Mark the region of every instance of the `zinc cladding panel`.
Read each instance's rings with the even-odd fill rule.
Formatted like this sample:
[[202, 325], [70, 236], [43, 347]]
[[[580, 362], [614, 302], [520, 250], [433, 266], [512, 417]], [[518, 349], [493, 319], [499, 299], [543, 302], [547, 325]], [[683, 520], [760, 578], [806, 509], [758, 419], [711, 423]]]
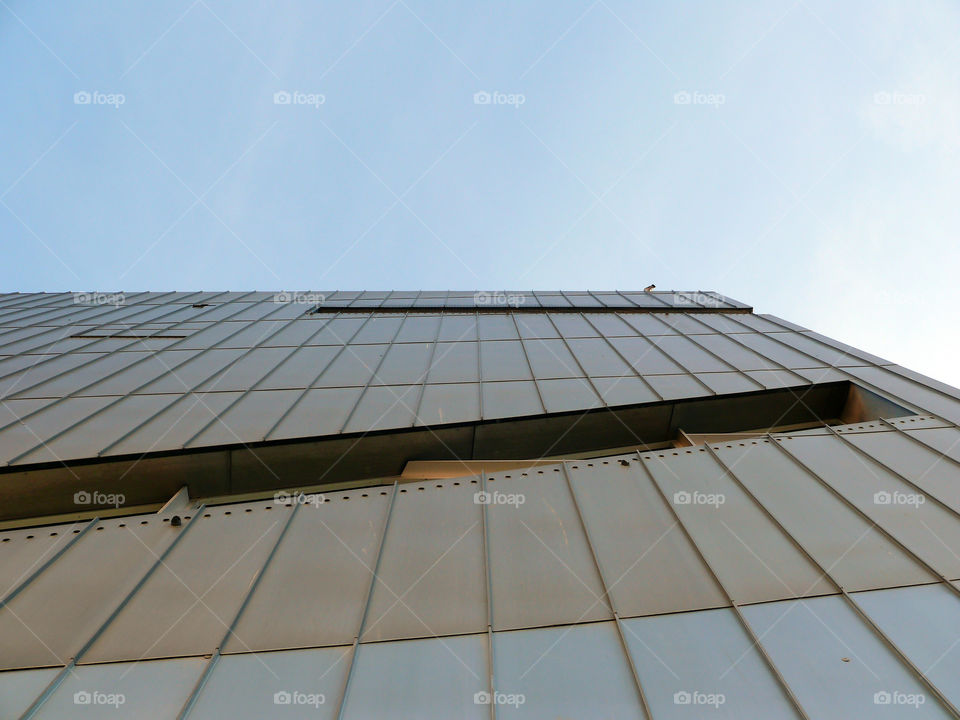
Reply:
[[218, 644], [243, 600], [246, 592], [277, 538], [291, 509], [270, 503], [250, 504], [244, 508], [220, 507], [207, 509], [194, 526], [184, 525], [187, 534], [110, 625], [84, 657], [87, 663], [175, 656], [210, 654]]
[[484, 632], [487, 622], [482, 520], [482, 505], [474, 501], [480, 485], [465, 478], [461, 480], [432, 481], [401, 486], [397, 495], [382, 553], [381, 562], [361, 640], [365, 642], [406, 638]]
[[[937, 579], [828, 489], [812, 478], [775, 447], [763, 440], [734, 443], [715, 447], [717, 454], [731, 471], [817, 562], [850, 591], [933, 581]], [[833, 443], [840, 443], [828, 436], [782, 441], [785, 448], [793, 450], [799, 442], [812, 442], [811, 449], [823, 457], [823, 470], [830, 483], [845, 491], [851, 486], [843, 478], [848, 471], [843, 454], [851, 452]], [[951, 536], [960, 539], [960, 522]], [[871, 499], [876, 488], [869, 490]], [[884, 521], [881, 526], [890, 529]]]
[[525, 695], [525, 702], [516, 706], [507, 704], [497, 705], [497, 717], [503, 719], [553, 720], [557, 718], [615, 718], [619, 720], [644, 717], [639, 697], [629, 664], [613, 623], [605, 622], [577, 625], [565, 628], [554, 628], [495, 633], [493, 640], [497, 691], [504, 693], [519, 693]]
[[[195, 720], [218, 720], [222, 718], [255, 719], [275, 717], [294, 718], [321, 720], [330, 720], [336, 716], [338, 699], [349, 664], [350, 646], [346, 647], [224, 656], [220, 659], [202, 690], [189, 717]], [[282, 699], [294, 692], [323, 696], [323, 702], [284, 705], [280, 708], [275, 702], [275, 693]]]
[[597, 337], [598, 333], [594, 327], [587, 322], [581, 314], [577, 313], [565, 313], [563, 314], [551, 314], [548, 316], [552, 321], [562, 336], [566, 338], [583, 337]]
[[960, 636], [960, 605], [956, 595], [941, 584], [874, 591], [856, 594], [855, 599], [866, 613], [915, 665], [922, 669], [929, 678], [947, 697], [955, 705], [960, 704], [960, 685], [957, 680], [960, 675], [960, 652], [956, 651], [957, 641]]
[[266, 390], [290, 388], [302, 388], [309, 387], [336, 355], [339, 348], [335, 346], [307, 346], [295, 350], [289, 355], [259, 383], [258, 389]]
[[928, 413], [934, 413], [954, 423], [960, 422], [960, 401], [947, 395], [935, 391], [918, 383], [891, 371], [884, 367], [849, 367], [844, 370], [855, 378], [876, 386], [899, 402], [915, 405]]
[[[845, 602], [842, 597], [835, 596], [755, 605], [743, 608], [744, 615], [762, 641], [772, 660], [810, 717], [828, 720], [880, 717], [875, 698], [876, 694], [897, 692], [924, 695], [925, 690], [909, 671]], [[894, 708], [891, 717], [946, 718], [951, 716], [937, 705], [933, 697], [927, 696], [926, 702], [916, 707], [911, 705]]]
[[476, 342], [458, 342], [450, 343], [440, 342], [437, 346], [433, 357], [431, 361], [427, 381], [431, 383], [460, 382], [475, 382], [479, 380], [478, 357], [478, 348]]
[[374, 372], [390, 346], [383, 344], [378, 345], [348, 345], [324, 370], [322, 374], [314, 384], [315, 387], [336, 387], [363, 386], [370, 380]]
[[913, 437], [931, 447], [934, 452], [946, 457], [935, 467], [939, 468], [942, 464], [950, 463], [949, 457], [960, 463], [960, 432], [957, 428], [927, 429], [915, 431], [910, 426], [902, 426], [904, 430]]
[[414, 314], [407, 316], [397, 337], [396, 342], [404, 343], [411, 342], [433, 342], [436, 338], [439, 332], [441, 316], [437, 315], [422, 315]]
[[0, 532], [0, 602], [22, 583], [72, 541], [87, 525], [87, 520], [66, 525], [21, 529]]
[[416, 420], [417, 424], [430, 426], [439, 424], [471, 421], [480, 416], [480, 383], [465, 383], [463, 384], [448, 384], [426, 385], [423, 390]]
[[408, 427], [413, 424], [416, 406], [420, 391], [420, 385], [409, 385], [405, 386], [384, 386], [368, 387], [364, 392], [353, 415], [344, 427], [342, 432], [366, 432], [376, 430]]
[[[188, 442], [185, 447], [198, 447], [237, 443], [262, 439], [268, 431], [294, 403], [303, 391], [299, 390], [275, 390], [267, 392], [256, 391], [238, 395], [230, 393], [236, 399], [222, 411], [195, 437]], [[305, 437], [310, 435], [308, 428], [302, 428]], [[204, 425], [199, 425], [194, 429], [198, 431]]]
[[[68, 674], [65, 680], [41, 707], [35, 717], [39, 719], [53, 720], [120, 715], [127, 717], [164, 719], [176, 716], [203, 670], [206, 661], [202, 657], [146, 662], [133, 664], [125, 663], [78, 667]], [[77, 693], [94, 693], [123, 695], [123, 702], [116, 705], [92, 702], [88, 704], [77, 701]]]
[[603, 406], [603, 401], [592, 388], [591, 381], [586, 378], [577, 378], [573, 379], [559, 379], [538, 381], [538, 385], [547, 413], [584, 410]]
[[638, 372], [645, 375], [652, 374], [673, 374], [686, 372], [653, 343], [652, 339], [623, 337], [625, 338], [611, 338], [610, 342], [627, 360]]
[[392, 345], [386, 355], [383, 362], [376, 372], [371, 382], [372, 385], [397, 385], [414, 384], [423, 382], [428, 372], [428, 364], [434, 348], [432, 343], [405, 343]]
[[320, 435], [328, 435], [337, 433], [346, 421], [362, 393], [363, 389], [358, 387], [348, 388], [312, 389], [304, 392], [300, 401], [294, 403], [276, 427], [267, 435], [267, 439], [278, 439]]
[[0, 673], [0, 717], [7, 718], [19, 718], [41, 693], [59, 671], [58, 669], [33, 669], [35, 670], [13, 671]]
[[508, 315], [494, 315], [480, 315], [478, 318], [478, 332], [480, 340], [510, 340], [518, 338], [518, 332], [512, 316]]
[[701, 450], [666, 451], [643, 455], [646, 466], [718, 576], [735, 602], [756, 602], [834, 592], [834, 588], [748, 496]]
[[623, 457], [631, 464], [626, 468], [617, 460], [570, 463], [566, 465], [583, 518], [618, 612], [623, 617], [700, 609], [727, 605], [726, 600], [655, 488], [630, 455]]
[[483, 419], [493, 419], [503, 417], [516, 417], [542, 414], [544, 410], [535, 382], [530, 381], [506, 382], [484, 382], [481, 386]]
[[[920, 502], [916, 489], [857, 453], [839, 438], [828, 436], [783, 439], [780, 446], [793, 454], [861, 511], [917, 555], [949, 578], [960, 578], [960, 561], [954, 549], [960, 546], [960, 520], [955, 512], [945, 509], [929, 499]], [[894, 551], [891, 547], [881, 575], [886, 579], [900, 576], [895, 569]], [[920, 568], [902, 577], [916, 577], [915, 582], [923, 582], [921, 578], [936, 579]], [[926, 468], [919, 467], [909, 474], [919, 477]], [[907, 583], [884, 582], [885, 586]]]
[[609, 406], [626, 405], [650, 402], [655, 402], [661, 398], [642, 378], [625, 376], [616, 378], [593, 378], [593, 383], [605, 404]]
[[492, 502], [487, 506], [488, 544], [490, 559], [494, 630], [499, 630], [609, 619], [611, 614], [603, 597], [602, 585], [569, 491], [558, 467], [551, 469], [490, 475], [487, 492], [505, 500], [523, 498], [523, 503]]
[[463, 720], [489, 718], [489, 706], [475, 702], [475, 694], [487, 690], [487, 639], [484, 634], [440, 639], [427, 639], [359, 645], [354, 663], [354, 674], [344, 705], [343, 720], [414, 718], [420, 720], [447, 720], [455, 718]]
[[252, 387], [260, 380], [264, 378], [270, 370], [283, 361], [291, 353], [289, 348], [258, 348], [248, 351], [223, 371], [204, 381], [196, 388], [198, 392], [219, 391], [242, 391]]
[[359, 624], [376, 559], [391, 489], [370, 488], [361, 490], [326, 493], [316, 502], [306, 502], [300, 508], [236, 627], [234, 634], [225, 644], [225, 652], [239, 652], [301, 647], [350, 644], [359, 631]]
[[52, 378], [75, 371], [86, 363], [96, 362], [106, 356], [102, 353], [63, 354], [48, 360], [45, 356], [38, 356], [25, 362], [18, 360], [17, 364], [22, 366], [14, 373], [0, 380], [0, 392], [6, 397], [20, 396], [25, 397], [54, 397], [58, 395], [45, 392], [42, 388]]
[[583, 376], [583, 373], [564, 341], [559, 339], [532, 339], [522, 341], [533, 370], [534, 375], [537, 379], [564, 378]]
[[[28, 416], [22, 413], [17, 423], [0, 430], [0, 447], [5, 451], [1, 461], [9, 462], [29, 449], [40, 447], [53, 436], [67, 429], [98, 411], [117, 398], [69, 398], [55, 404], [46, 405], [35, 414]], [[82, 425], [72, 432], [84, 433]], [[9, 401], [10, 406], [15, 401]]]
[[560, 336], [556, 329], [546, 314], [517, 314], [515, 317], [521, 337], [526, 339], [541, 338], [559, 338]]
[[[720, 609], [626, 620], [624, 634], [654, 717], [685, 718], [711, 718], [734, 720], [745, 718], [800, 718], [798, 713], [732, 610]], [[715, 706], [690, 702], [682, 705], [676, 701], [695, 692], [702, 694], [721, 694], [725, 701]]]
[[0, 635], [3, 639], [0, 669], [63, 664], [78, 651], [108, 617], [179, 532], [152, 515], [102, 520], [53, 564], [36, 578], [0, 612]]
[[480, 350], [482, 377], [486, 381], [517, 380], [526, 380], [531, 379], [531, 374], [525, 357], [523, 345], [518, 341], [481, 341]]
[[609, 376], [634, 375], [633, 369], [628, 365], [623, 360], [606, 340], [602, 338], [596, 339], [572, 339], [568, 341], [570, 348], [588, 375], [593, 376]]

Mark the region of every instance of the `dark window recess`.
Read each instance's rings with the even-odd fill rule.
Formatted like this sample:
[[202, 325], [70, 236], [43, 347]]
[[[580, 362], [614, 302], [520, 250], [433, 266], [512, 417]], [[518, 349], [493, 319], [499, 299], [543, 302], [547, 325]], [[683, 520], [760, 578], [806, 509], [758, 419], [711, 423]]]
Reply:
[[200, 309], [205, 308], [210, 306], [210, 303], [196, 303], [191, 305], [192, 308]]

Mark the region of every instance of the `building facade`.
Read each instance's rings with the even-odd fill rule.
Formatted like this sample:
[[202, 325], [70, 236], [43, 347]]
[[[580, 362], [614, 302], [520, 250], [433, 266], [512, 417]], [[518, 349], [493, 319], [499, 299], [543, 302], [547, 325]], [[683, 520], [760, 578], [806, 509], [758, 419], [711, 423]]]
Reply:
[[960, 391], [714, 292], [413, 292], [7, 294], [0, 304], [0, 718], [773, 718], [960, 717]]

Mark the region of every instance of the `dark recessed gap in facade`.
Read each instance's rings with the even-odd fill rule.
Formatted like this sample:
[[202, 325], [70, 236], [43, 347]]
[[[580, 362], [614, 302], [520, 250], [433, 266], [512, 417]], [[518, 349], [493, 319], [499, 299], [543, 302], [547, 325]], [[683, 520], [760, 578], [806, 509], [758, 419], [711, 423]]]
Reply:
[[77, 512], [73, 494], [95, 486], [101, 494], [124, 493], [126, 507], [165, 502], [186, 484], [191, 499], [324, 484], [362, 483], [378, 478], [399, 476], [410, 460], [511, 460], [579, 453], [598, 453], [619, 448], [675, 442], [680, 433], [721, 434], [828, 421], [845, 424], [916, 414], [849, 381], [819, 385], [617, 407], [453, 425], [341, 435], [125, 457], [7, 468], [0, 470], [0, 521]]
[[642, 307], [636, 306], [454, 306], [397, 306], [377, 307], [361, 306], [357, 307], [330, 305], [318, 305], [304, 312], [303, 317], [332, 314], [396, 314], [401, 315], [414, 314], [523, 314], [566, 313], [610, 314], [615, 313], [638, 314], [668, 314], [687, 313], [710, 314], [752, 314], [752, 308], [685, 306]]

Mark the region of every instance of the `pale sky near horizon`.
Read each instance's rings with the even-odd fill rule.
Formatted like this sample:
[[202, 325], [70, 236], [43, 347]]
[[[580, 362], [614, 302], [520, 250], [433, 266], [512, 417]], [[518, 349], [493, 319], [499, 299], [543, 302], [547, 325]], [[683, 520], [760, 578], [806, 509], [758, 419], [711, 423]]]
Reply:
[[936, 0], [831, 3], [824, 0], [658, 3], [625, 0], [453, 3], [399, 0], [341, 3], [180, 0], [163, 3], [0, 1], [0, 132], [4, 141], [0, 161], [0, 291], [258, 289], [643, 289], [715, 290], [952, 384], [960, 385], [957, 270], [960, 265], [960, 5]]

